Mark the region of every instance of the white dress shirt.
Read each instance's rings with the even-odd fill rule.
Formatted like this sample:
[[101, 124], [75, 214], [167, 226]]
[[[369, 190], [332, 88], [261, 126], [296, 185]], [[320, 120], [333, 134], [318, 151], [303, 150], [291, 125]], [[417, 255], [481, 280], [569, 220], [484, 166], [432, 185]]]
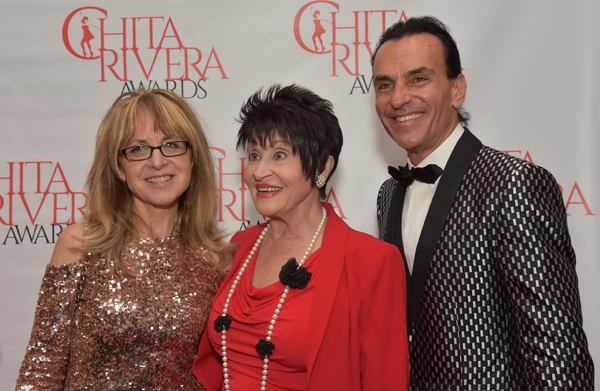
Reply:
[[[435, 192], [441, 176], [432, 184], [424, 183], [416, 180], [406, 189], [402, 215], [402, 234], [405, 257], [411, 274], [413, 269], [414, 260], [416, 249], [423, 226]], [[416, 167], [424, 167], [430, 164], [435, 164], [444, 169], [448, 160], [458, 141], [464, 132], [463, 127], [459, 124], [445, 141]], [[408, 164], [409, 168], [415, 167], [408, 159]]]

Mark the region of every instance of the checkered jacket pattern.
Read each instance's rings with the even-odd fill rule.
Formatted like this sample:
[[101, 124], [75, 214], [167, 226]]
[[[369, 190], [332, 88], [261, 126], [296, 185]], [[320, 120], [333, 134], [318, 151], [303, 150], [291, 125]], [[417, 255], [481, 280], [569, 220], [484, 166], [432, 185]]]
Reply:
[[[452, 390], [593, 389], [594, 369], [583, 328], [574, 253], [568, 231], [563, 198], [552, 175], [540, 167], [483, 145], [466, 129], [451, 157], [441, 178], [417, 246], [413, 274], [408, 278], [408, 322], [411, 372], [411, 390]], [[378, 197], [378, 216], [380, 237], [397, 245], [402, 253], [401, 218], [405, 189], [392, 178], [382, 185]]]

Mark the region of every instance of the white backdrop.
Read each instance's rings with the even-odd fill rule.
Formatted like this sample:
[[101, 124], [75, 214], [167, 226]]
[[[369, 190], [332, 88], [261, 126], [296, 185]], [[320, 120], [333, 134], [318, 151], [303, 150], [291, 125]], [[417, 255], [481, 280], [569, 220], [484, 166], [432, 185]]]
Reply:
[[[404, 0], [339, 1], [271, 0], [218, 2], [200, 1], [99, 1], [83, 8], [81, 1], [2, 0], [0, 16], [0, 310], [0, 391], [12, 390], [30, 333], [39, 284], [59, 231], [68, 224], [79, 220], [86, 200], [82, 185], [91, 161], [95, 134], [101, 117], [122, 90], [139, 85], [174, 88], [192, 103], [204, 122], [214, 149], [221, 185], [221, 223], [230, 233], [259, 220], [240, 178], [245, 157], [235, 151], [236, 116], [243, 101], [262, 85], [297, 82], [332, 101], [346, 136], [339, 167], [331, 183], [330, 199], [352, 227], [376, 235], [375, 199], [379, 186], [387, 177], [387, 165], [405, 163], [405, 155], [386, 134], [376, 116], [371, 85], [370, 51], [382, 30], [401, 18], [429, 14], [447, 23], [460, 49], [468, 87], [466, 109], [473, 117], [468, 128], [486, 144], [549, 168], [561, 185], [569, 217], [569, 225], [577, 256], [585, 328], [596, 364], [600, 363], [600, 287], [599, 242], [600, 182], [597, 175], [600, 120], [600, 1], [549, 2], [541, 0]], [[311, 39], [314, 29], [313, 12], [319, 10], [325, 50], [316, 52]], [[84, 27], [90, 30], [92, 56], [82, 54]]]

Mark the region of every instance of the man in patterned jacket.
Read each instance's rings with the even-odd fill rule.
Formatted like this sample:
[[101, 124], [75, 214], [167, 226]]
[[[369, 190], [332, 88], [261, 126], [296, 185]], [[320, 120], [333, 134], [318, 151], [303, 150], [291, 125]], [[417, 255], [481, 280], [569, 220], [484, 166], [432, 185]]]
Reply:
[[512, 390], [549, 388], [593, 389], [594, 369], [583, 328], [574, 253], [569, 236], [563, 200], [554, 177], [543, 168], [485, 146], [465, 127], [470, 116], [461, 109], [467, 89], [456, 44], [442, 23], [431, 17], [422, 17], [395, 24], [382, 34], [372, 59], [377, 112], [387, 132], [408, 153], [408, 167], [390, 168], [391, 178], [382, 185], [378, 197], [378, 215], [380, 236], [400, 249], [405, 257], [408, 293], [407, 317], [409, 336], [412, 390]]

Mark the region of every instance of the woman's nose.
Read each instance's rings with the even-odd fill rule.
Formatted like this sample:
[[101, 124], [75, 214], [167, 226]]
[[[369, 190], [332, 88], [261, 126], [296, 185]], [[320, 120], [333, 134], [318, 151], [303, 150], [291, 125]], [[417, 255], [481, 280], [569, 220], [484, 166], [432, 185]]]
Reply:
[[150, 159], [148, 159], [149, 161], [149, 165], [155, 169], [159, 169], [163, 167], [167, 164], [167, 159], [162, 153], [159, 149], [153, 149], [151, 153]]

